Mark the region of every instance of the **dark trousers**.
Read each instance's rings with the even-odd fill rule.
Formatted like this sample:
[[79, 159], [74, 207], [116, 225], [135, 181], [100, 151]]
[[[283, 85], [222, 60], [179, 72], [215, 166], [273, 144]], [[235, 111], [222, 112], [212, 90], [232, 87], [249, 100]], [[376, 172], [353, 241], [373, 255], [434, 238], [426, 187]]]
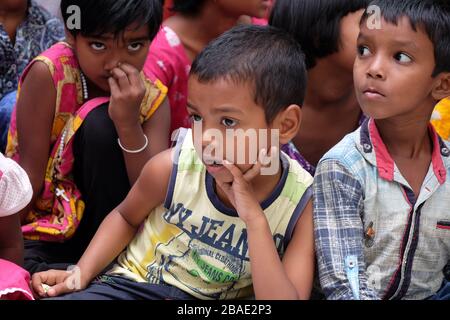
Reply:
[[196, 298], [186, 293], [175, 287], [169, 285], [159, 284], [139, 283], [122, 277], [114, 276], [109, 276], [103, 275], [89, 285], [89, 287], [85, 290], [49, 299], [47, 300], [192, 300]]
[[73, 237], [63, 243], [52, 243], [37, 241], [25, 241], [25, 268], [31, 273], [53, 269], [64, 269], [78, 261], [104, 218], [119, 204], [123, 201], [130, 189], [130, 185], [122, 152], [117, 142], [118, 137], [113, 123], [108, 114], [108, 104], [104, 104], [90, 112], [81, 127], [77, 132], [74, 138], [73, 150], [74, 154], [74, 180], [80, 191], [86, 206], [81, 222]]

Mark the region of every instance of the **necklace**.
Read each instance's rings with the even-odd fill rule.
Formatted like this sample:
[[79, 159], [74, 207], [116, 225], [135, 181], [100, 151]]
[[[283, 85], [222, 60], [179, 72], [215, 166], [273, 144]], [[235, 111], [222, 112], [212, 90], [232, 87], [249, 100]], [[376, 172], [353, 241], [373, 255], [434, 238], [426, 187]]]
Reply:
[[83, 72], [81, 70], [80, 72], [80, 76], [82, 87], [82, 89], [83, 97], [85, 101], [88, 100], [89, 96], [88, 92], [87, 81]]

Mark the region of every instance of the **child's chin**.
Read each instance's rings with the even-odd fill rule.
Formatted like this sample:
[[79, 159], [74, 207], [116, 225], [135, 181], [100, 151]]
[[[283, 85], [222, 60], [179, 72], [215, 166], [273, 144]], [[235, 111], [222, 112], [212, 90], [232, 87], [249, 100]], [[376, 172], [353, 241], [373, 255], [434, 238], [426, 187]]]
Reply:
[[225, 183], [232, 183], [233, 181], [233, 177], [230, 172], [226, 171], [228, 172], [212, 173], [210, 173], [216, 181], [216, 182]]

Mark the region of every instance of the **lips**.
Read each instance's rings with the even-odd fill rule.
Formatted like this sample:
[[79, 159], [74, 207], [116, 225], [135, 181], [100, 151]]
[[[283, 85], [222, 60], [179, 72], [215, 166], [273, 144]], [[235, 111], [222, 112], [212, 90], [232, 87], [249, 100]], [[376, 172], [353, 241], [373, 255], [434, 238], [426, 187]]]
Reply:
[[373, 87], [366, 88], [368, 89], [363, 90], [363, 93], [366, 97], [371, 98], [381, 98], [386, 96], [382, 93], [382, 92], [377, 89]]

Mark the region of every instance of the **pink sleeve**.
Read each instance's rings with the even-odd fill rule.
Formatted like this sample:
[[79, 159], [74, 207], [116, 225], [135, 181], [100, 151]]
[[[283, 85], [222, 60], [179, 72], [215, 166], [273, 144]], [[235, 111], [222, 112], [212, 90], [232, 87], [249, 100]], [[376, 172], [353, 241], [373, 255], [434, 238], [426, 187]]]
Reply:
[[175, 62], [173, 49], [169, 45], [166, 39], [164, 30], [161, 29], [151, 44], [148, 56], [144, 66], [144, 73], [148, 74], [152, 74], [158, 79], [165, 85], [169, 87], [172, 84], [174, 76], [174, 68], [173, 66]]

